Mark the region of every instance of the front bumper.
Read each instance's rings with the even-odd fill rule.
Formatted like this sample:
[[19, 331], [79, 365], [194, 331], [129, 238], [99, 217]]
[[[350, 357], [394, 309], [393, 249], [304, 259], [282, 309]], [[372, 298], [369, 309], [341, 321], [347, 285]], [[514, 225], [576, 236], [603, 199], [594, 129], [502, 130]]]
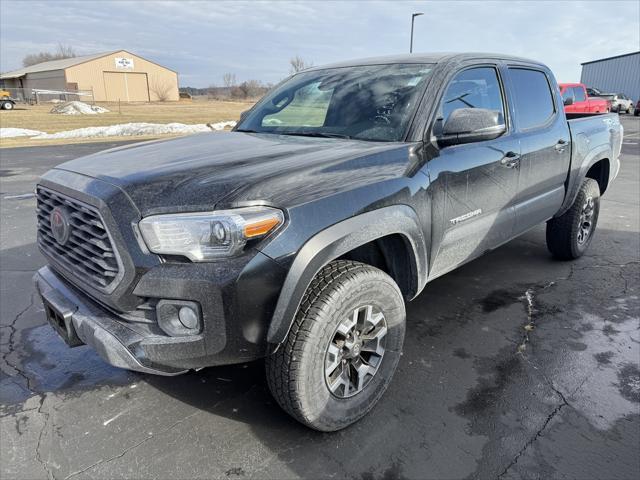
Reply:
[[38, 292], [42, 298], [50, 323], [70, 346], [85, 344], [91, 346], [107, 362], [115, 366], [141, 372], [163, 375], [176, 375], [192, 369], [251, 361], [268, 355], [274, 347], [265, 339], [286, 271], [263, 253], [256, 252], [248, 258], [235, 258], [226, 262], [193, 264], [164, 264], [143, 273], [133, 291], [133, 295], [153, 301], [162, 299], [185, 300], [198, 303], [202, 312], [202, 330], [197, 335], [171, 336], [161, 330], [154, 319], [144, 324], [130, 320], [129, 312], [118, 313], [81, 290], [49, 266], [41, 268], [34, 277]]
[[[46, 310], [52, 309], [62, 321], [62, 325], [52, 325], [65, 339], [72, 347], [83, 343], [91, 347], [108, 363], [114, 366], [140, 372], [163, 375], [176, 375], [187, 371], [166, 365], [160, 365], [145, 356], [145, 344], [156, 344], [160, 340], [168, 341], [176, 340], [168, 336], [163, 339], [141, 335], [98, 304], [93, 302], [63, 280], [46, 265], [35, 274], [34, 280]], [[192, 344], [203, 343], [202, 338], [190, 340]]]

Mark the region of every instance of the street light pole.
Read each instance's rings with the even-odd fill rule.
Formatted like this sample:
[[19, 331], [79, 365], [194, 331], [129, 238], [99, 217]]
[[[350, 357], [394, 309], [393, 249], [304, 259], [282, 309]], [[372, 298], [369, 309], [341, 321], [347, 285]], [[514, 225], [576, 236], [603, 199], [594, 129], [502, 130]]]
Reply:
[[412, 53], [413, 47], [413, 40], [414, 24], [414, 20], [416, 16], [420, 16], [424, 14], [422, 12], [412, 13], [411, 24], [411, 30], [410, 49], [410, 53]]

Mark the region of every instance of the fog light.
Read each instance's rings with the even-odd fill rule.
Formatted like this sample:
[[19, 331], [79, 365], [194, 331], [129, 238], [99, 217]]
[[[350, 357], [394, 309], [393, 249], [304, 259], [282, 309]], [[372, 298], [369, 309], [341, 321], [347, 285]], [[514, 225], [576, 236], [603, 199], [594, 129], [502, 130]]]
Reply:
[[179, 319], [183, 326], [189, 329], [195, 329], [198, 325], [198, 316], [196, 312], [190, 308], [185, 306], [185, 307], [180, 308], [178, 315]]
[[160, 300], [156, 306], [156, 316], [159, 327], [167, 334], [173, 336], [183, 336], [194, 335], [200, 332], [201, 328], [201, 315], [199, 306], [196, 302], [176, 300]]

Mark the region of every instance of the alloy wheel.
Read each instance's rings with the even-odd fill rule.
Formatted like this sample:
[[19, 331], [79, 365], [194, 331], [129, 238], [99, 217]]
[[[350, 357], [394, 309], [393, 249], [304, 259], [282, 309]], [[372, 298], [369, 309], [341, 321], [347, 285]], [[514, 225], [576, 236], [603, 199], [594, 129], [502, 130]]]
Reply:
[[595, 208], [595, 202], [593, 197], [588, 197], [585, 201], [583, 205], [579, 220], [579, 228], [577, 236], [577, 240], [579, 245], [584, 245], [588, 239], [591, 234], [593, 226], [593, 219]]
[[351, 397], [362, 391], [368, 385], [375, 375], [382, 361], [385, 351], [385, 338], [388, 330], [385, 318], [383, 313], [371, 305], [365, 305], [357, 308], [339, 324], [328, 346], [325, 358], [325, 378], [327, 386], [332, 394], [339, 398], [346, 398]]

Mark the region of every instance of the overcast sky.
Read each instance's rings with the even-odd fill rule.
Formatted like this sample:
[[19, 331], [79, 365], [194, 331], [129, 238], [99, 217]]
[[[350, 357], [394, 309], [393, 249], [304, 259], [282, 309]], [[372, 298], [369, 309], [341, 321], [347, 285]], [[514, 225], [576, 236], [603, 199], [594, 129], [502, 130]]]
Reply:
[[579, 81], [581, 62], [640, 50], [640, 5], [639, 1], [524, 1], [315, 1], [174, 1], [24, 1], [0, 0], [0, 71], [18, 69], [25, 54], [54, 49], [59, 42], [73, 46], [79, 55], [125, 49], [180, 72], [180, 85], [202, 87], [221, 83], [224, 72], [234, 72], [239, 80], [256, 78], [266, 82], [276, 82], [288, 74], [288, 59], [296, 54], [317, 65], [353, 58], [409, 52], [410, 13], [425, 12], [415, 23], [414, 52], [453, 51], [489, 51], [530, 57], [548, 63], [560, 81]]

